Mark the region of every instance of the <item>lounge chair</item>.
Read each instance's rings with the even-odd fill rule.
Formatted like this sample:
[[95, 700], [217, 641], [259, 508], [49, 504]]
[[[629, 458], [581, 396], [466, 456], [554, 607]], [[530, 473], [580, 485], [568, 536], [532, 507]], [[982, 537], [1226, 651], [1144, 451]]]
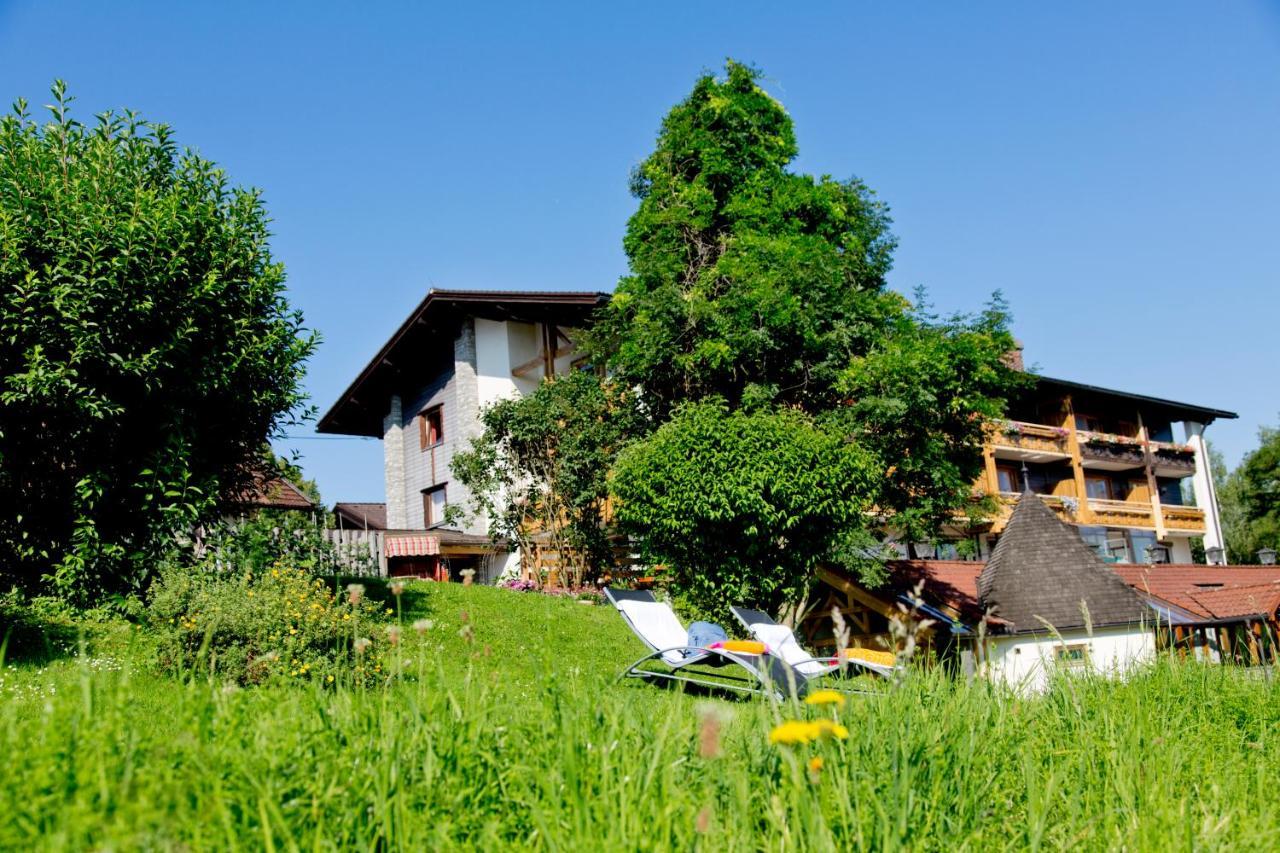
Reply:
[[[759, 653], [720, 648], [703, 648], [690, 646], [688, 632], [668, 604], [658, 602], [650, 591], [606, 588], [605, 594], [631, 629], [651, 651], [625, 669], [620, 678], [677, 681], [752, 694], [762, 694], [781, 699], [792, 692], [801, 697], [805, 692], [807, 679], [769, 650]], [[716, 680], [694, 677], [701, 673], [687, 670], [691, 666], [712, 667], [738, 667], [749, 676], [718, 675]], [[664, 664], [670, 671], [641, 668], [653, 662]]]
[[843, 658], [833, 657], [818, 658], [811, 655], [800, 645], [791, 628], [778, 623], [765, 612], [741, 607], [731, 607], [732, 613], [743, 625], [751, 636], [760, 641], [806, 679], [813, 679], [829, 674], [836, 674], [846, 666], [857, 667], [883, 677], [888, 677], [894, 673], [896, 667], [847, 656]]

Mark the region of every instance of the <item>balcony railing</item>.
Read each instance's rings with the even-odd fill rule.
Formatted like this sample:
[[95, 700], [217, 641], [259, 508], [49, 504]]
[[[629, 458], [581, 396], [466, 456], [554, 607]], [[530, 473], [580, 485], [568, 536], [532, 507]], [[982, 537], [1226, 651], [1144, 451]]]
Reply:
[[1152, 451], [1154, 472], [1159, 476], [1176, 477], [1184, 477], [1193, 474], [1196, 468], [1195, 453], [1194, 449], [1190, 446], [1167, 442], [1158, 442], [1152, 441], [1150, 445]]
[[[1077, 516], [1078, 502], [1074, 497], [1042, 494], [1036, 496], [1041, 498], [1060, 519], [1067, 522], [1078, 522]], [[1002, 492], [998, 495], [1005, 508], [1001, 518], [1006, 521], [1013, 506], [1020, 497], [1020, 493], [1010, 492]]]
[[1006, 455], [1031, 460], [1038, 458], [1067, 458], [1070, 454], [1068, 443], [1068, 431], [1064, 428], [1018, 421], [1009, 420], [998, 423], [992, 427], [991, 443], [998, 450], [1016, 451]]
[[1144, 501], [1127, 501], [1091, 499], [1088, 502], [1095, 524], [1114, 524], [1120, 526], [1129, 526], [1138, 525], [1155, 527], [1151, 503]]
[[1205, 529], [1205, 515], [1203, 509], [1196, 507], [1163, 505], [1161, 509], [1165, 527], [1171, 530], [1182, 530], [1203, 533]]
[[1145, 466], [1145, 457], [1141, 441], [1136, 438], [1107, 433], [1080, 431], [1078, 436], [1082, 458], [1087, 467], [1109, 468], [1115, 470]]

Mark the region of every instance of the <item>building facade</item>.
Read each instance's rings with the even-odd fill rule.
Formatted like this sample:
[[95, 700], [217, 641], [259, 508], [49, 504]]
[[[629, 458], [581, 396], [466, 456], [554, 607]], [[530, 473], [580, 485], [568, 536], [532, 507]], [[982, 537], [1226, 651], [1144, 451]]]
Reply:
[[[492, 580], [510, 569], [513, 557], [500, 547], [478, 553], [489, 532], [487, 520], [473, 511], [472, 495], [452, 476], [451, 459], [481, 433], [482, 409], [500, 400], [531, 393], [545, 377], [564, 374], [582, 364], [575, 332], [607, 298], [604, 294], [579, 292], [549, 293], [497, 291], [432, 290], [318, 423], [319, 432], [377, 437], [384, 443], [385, 517], [389, 550], [396, 548], [397, 532], [429, 531], [433, 538], [412, 540], [438, 544], [440, 554], [476, 570], [479, 580]], [[437, 554], [397, 553], [394, 559], [408, 564], [416, 558], [428, 560]]]
[[1119, 563], [1192, 562], [1191, 539], [1201, 537], [1206, 550], [1222, 546], [1222, 533], [1209, 455], [1204, 440], [1204, 429], [1216, 419], [1237, 417], [1233, 412], [1095, 387], [1059, 379], [1037, 377], [1033, 387], [1010, 404], [1009, 420], [991, 426], [983, 451], [984, 471], [974, 491], [997, 498], [1002, 508], [996, 515], [963, 534], [976, 536], [978, 555], [990, 554], [1008, 519], [1015, 499], [1025, 486], [1042, 497], [1060, 519], [1076, 527], [1084, 540], [1106, 561]]
[[[473, 512], [472, 496], [451, 474], [452, 457], [481, 432], [481, 411], [496, 401], [531, 393], [543, 379], [584, 366], [575, 338], [609, 297], [604, 293], [431, 290], [320, 421], [319, 432], [380, 437], [384, 447], [385, 530], [411, 532], [432, 531], [447, 556], [450, 538], [472, 558], [489, 532], [487, 521]], [[1222, 545], [1221, 527], [1203, 430], [1216, 419], [1236, 417], [1231, 412], [1037, 376], [1031, 388], [1010, 403], [1009, 420], [991, 426], [983, 449], [984, 469], [974, 493], [995, 498], [999, 509], [988, 517], [968, 518], [949, 529], [946, 542], [900, 545], [904, 557], [952, 558], [960, 555], [960, 542], [969, 541], [968, 557], [984, 558], [994, 551], [1017, 495], [1026, 486], [1039, 496], [1107, 562], [1192, 562], [1191, 539], [1201, 537], [1207, 550]], [[513, 562], [495, 552], [477, 569], [481, 579], [493, 579]]]

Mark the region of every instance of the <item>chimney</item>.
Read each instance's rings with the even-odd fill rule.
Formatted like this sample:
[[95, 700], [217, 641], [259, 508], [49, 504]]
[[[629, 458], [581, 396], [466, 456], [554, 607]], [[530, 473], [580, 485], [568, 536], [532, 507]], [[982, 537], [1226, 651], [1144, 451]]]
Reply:
[[1023, 356], [1023, 346], [1022, 342], [1015, 339], [1014, 344], [1014, 348], [1007, 352], [1002, 359], [1005, 365], [1014, 370], [1021, 372], [1025, 371]]

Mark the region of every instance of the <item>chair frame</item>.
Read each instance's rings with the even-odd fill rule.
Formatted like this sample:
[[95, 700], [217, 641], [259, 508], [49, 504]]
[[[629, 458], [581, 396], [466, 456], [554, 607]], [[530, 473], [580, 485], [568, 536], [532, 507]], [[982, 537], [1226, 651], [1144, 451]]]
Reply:
[[[651, 651], [628, 666], [618, 677], [618, 681], [631, 678], [680, 682], [751, 695], [765, 695], [780, 701], [791, 694], [801, 698], [806, 691], [807, 679], [779, 657], [766, 653], [758, 655], [689, 646], [658, 647], [648, 639], [619, 605], [626, 600], [660, 604], [650, 591], [606, 588], [604, 593], [631, 630]], [[750, 677], [725, 675], [718, 681], [681, 674], [681, 670], [694, 665], [714, 667], [738, 666]], [[642, 668], [645, 664], [656, 661], [672, 670], [668, 672]], [[674, 664], [663, 656], [671, 652], [681, 652], [688, 656]]]
[[[855, 666], [867, 672], [888, 679], [899, 667], [888, 667], [853, 658], [841, 658], [837, 656], [825, 657], [817, 657], [810, 655], [811, 660], [826, 667], [825, 671], [808, 675], [796, 670], [805, 679], [815, 679], [838, 673], [844, 668]], [[755, 637], [754, 625], [781, 625], [765, 612], [737, 606], [732, 606], [730, 611], [751, 636]], [[799, 638], [795, 637], [796, 643], [801, 649]]]

